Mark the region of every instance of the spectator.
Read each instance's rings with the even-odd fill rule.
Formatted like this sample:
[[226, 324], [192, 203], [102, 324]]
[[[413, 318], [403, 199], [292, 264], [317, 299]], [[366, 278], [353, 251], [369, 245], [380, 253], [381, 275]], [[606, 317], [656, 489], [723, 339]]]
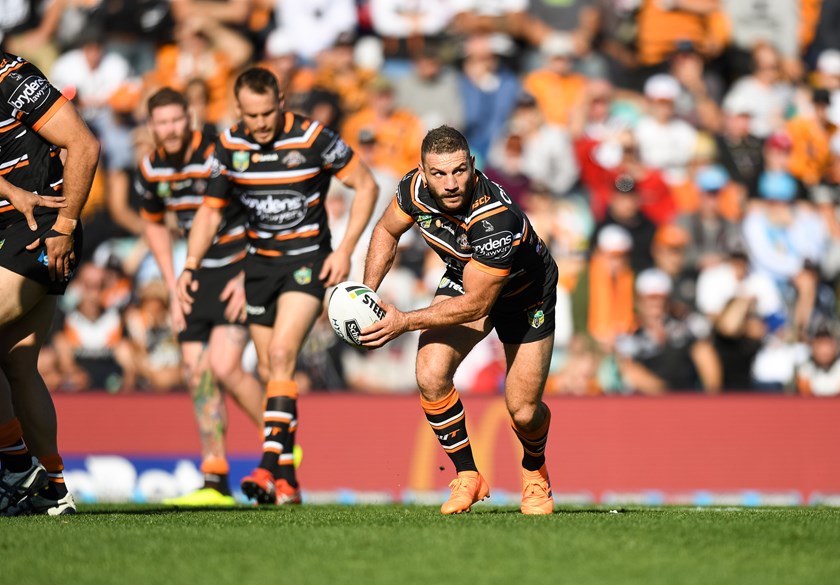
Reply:
[[838, 352], [837, 329], [834, 323], [826, 322], [818, 325], [813, 332], [809, 341], [810, 356], [807, 361], [799, 366], [796, 373], [796, 388], [801, 395], [823, 397], [840, 395], [840, 356]]
[[753, 50], [753, 74], [737, 79], [724, 99], [729, 100], [740, 100], [750, 108], [751, 124], [750, 132], [755, 136], [763, 139], [782, 128], [786, 111], [792, 104], [794, 95], [793, 88], [783, 77], [781, 58], [773, 46], [765, 42], [757, 43]]
[[816, 270], [823, 257], [826, 241], [826, 230], [821, 218], [813, 211], [792, 203], [796, 193], [796, 183], [789, 174], [778, 172], [766, 172], [760, 177], [758, 190], [764, 202], [748, 213], [743, 224], [744, 235], [753, 267], [775, 281], [782, 294], [794, 308], [793, 315], [794, 331], [801, 332], [809, 321], [816, 299], [818, 276]]
[[688, 235], [685, 260], [686, 267], [696, 274], [700, 271], [721, 262], [727, 250], [731, 249], [741, 239], [739, 227], [721, 215], [719, 204], [719, 196], [729, 183], [725, 169], [719, 166], [706, 166], [700, 168], [695, 175], [695, 183], [699, 193], [699, 204], [696, 212], [682, 215], [677, 218], [677, 224], [683, 228]]
[[129, 63], [117, 53], [106, 51], [104, 44], [104, 30], [88, 29], [79, 38], [79, 47], [68, 52], [57, 59], [51, 73], [52, 82], [65, 93], [74, 97], [82, 116], [101, 141], [107, 188], [106, 204], [112, 220], [128, 234], [139, 235], [139, 217], [129, 205], [129, 174], [133, 164], [131, 127], [116, 116], [109, 102], [121, 87], [129, 81]]
[[766, 335], [779, 329], [786, 319], [781, 299], [772, 281], [766, 275], [749, 272], [749, 260], [742, 247], [736, 245], [728, 249], [723, 261], [703, 269], [698, 278], [696, 295], [697, 307], [713, 326], [713, 344], [721, 362], [723, 386], [726, 390], [743, 391], [753, 388], [752, 366]]
[[149, 92], [167, 85], [181, 92], [193, 78], [203, 79], [208, 85], [210, 96], [207, 112], [207, 121], [222, 127], [233, 118], [230, 101], [232, 73], [247, 63], [253, 52], [252, 46], [245, 38], [211, 18], [196, 15], [176, 22], [174, 42], [163, 45], [157, 52], [155, 69], [146, 76], [145, 83]]
[[723, 50], [728, 40], [729, 32], [725, 17], [721, 9], [720, 0], [710, 0], [702, 2], [693, 2], [682, 0], [663, 2], [656, 0], [642, 0], [637, 17], [637, 40], [638, 62], [644, 68], [643, 73], [657, 73], [661, 71], [680, 42], [690, 41], [707, 60], [717, 57]]
[[294, 110], [300, 110], [315, 85], [316, 76], [313, 69], [302, 64], [295, 52], [290, 37], [278, 30], [274, 30], [267, 38], [264, 49], [265, 61], [263, 65], [274, 72], [278, 77], [280, 88], [285, 98], [287, 107]]
[[710, 394], [719, 393], [721, 386], [721, 371], [719, 359], [708, 339], [709, 329], [705, 320], [696, 314], [684, 319], [675, 319], [669, 312], [668, 298], [672, 291], [670, 278], [658, 269], [650, 269], [640, 273], [636, 281], [638, 329], [632, 334], [619, 338], [616, 344], [620, 372], [626, 386], [641, 394], [660, 394], [677, 391], [694, 391], [700, 389]]
[[672, 76], [664, 74], [653, 75], [645, 84], [644, 92], [648, 105], [648, 114], [638, 121], [635, 132], [641, 160], [644, 164], [662, 171], [666, 182], [670, 186], [683, 185], [688, 179], [687, 168], [693, 154], [697, 138], [697, 130], [686, 122], [675, 117], [675, 101], [680, 94], [680, 85]]
[[653, 260], [651, 254], [651, 247], [656, 230], [656, 225], [641, 212], [641, 201], [636, 185], [632, 178], [626, 175], [622, 175], [617, 178], [614, 184], [612, 196], [604, 219], [597, 224], [592, 242], [596, 242], [600, 231], [610, 225], [619, 225], [630, 233], [632, 240], [632, 247], [630, 253], [630, 264], [635, 274], [653, 265]]
[[[763, 166], [760, 173], [755, 177], [755, 181], [751, 186], [750, 197], [761, 198], [758, 188], [759, 177], [764, 173], [778, 173], [789, 174], [792, 159], [793, 143], [789, 135], [783, 132], [777, 132], [765, 139], [762, 151], [763, 155]], [[796, 186], [795, 199], [807, 199], [807, 192], [805, 187], [799, 180], [794, 177]]]
[[791, 151], [788, 169], [791, 174], [807, 187], [817, 184], [823, 179], [830, 163], [829, 142], [840, 120], [840, 103], [831, 106], [831, 94], [825, 89], [817, 89], [812, 92], [812, 97], [809, 111], [801, 112], [787, 122], [786, 131], [791, 140]]
[[587, 298], [586, 324], [589, 334], [605, 348], [611, 349], [617, 336], [631, 332], [635, 323], [633, 309], [633, 282], [634, 278], [629, 256], [633, 243], [631, 236], [625, 229], [617, 225], [611, 225], [603, 228], [597, 235], [597, 242], [590, 261], [587, 273], [578, 282], [578, 294], [585, 293]]
[[341, 36], [354, 33], [358, 23], [357, 10], [353, 0], [319, 0], [315, 2], [294, 2], [277, 0], [274, 12], [278, 31], [287, 38], [305, 64], [313, 63], [322, 51], [328, 50], [336, 44]]
[[675, 112], [678, 117], [687, 121], [697, 128], [708, 130], [715, 130], [719, 124], [720, 112], [717, 104], [721, 99], [723, 91], [722, 82], [718, 76], [706, 70], [704, 59], [692, 42], [685, 41], [679, 43], [670, 60], [669, 73], [679, 84], [681, 90], [675, 99]]
[[126, 340], [122, 318], [118, 310], [106, 307], [103, 296], [106, 286], [106, 274], [104, 269], [90, 262], [81, 266], [72, 287], [78, 291], [78, 304], [66, 314], [62, 328], [55, 334], [53, 342], [64, 379], [64, 386], [69, 390], [80, 390], [86, 388], [106, 389], [111, 392], [134, 389], [137, 380], [129, 344]]
[[368, 92], [369, 83], [377, 76], [377, 72], [361, 66], [355, 62], [354, 53], [356, 39], [353, 33], [343, 33], [336, 38], [332, 47], [326, 48], [319, 53], [317, 61], [315, 87], [331, 92], [339, 97], [342, 115], [351, 115], [367, 105], [369, 97]]
[[537, 183], [548, 188], [554, 197], [559, 198], [567, 194], [578, 181], [578, 169], [567, 132], [561, 127], [546, 121], [535, 100], [530, 94], [522, 94], [517, 101], [516, 107], [512, 113], [507, 131], [500, 136], [492, 147], [488, 157], [488, 164], [495, 168], [503, 168], [509, 153], [511, 141], [518, 141], [521, 145], [521, 172], [530, 182]]
[[725, 61], [730, 79], [741, 77], [750, 73], [752, 48], [759, 42], [769, 43], [777, 49], [783, 61], [783, 67], [788, 78], [795, 79], [801, 77], [802, 71], [799, 23], [800, 23], [800, 3], [787, 0], [765, 0], [761, 2], [745, 2], [737, 0], [723, 0], [723, 8], [731, 24], [731, 42], [727, 49]]
[[728, 96], [723, 103], [723, 117], [720, 131], [714, 137], [720, 162], [724, 167], [730, 178], [745, 193], [750, 193], [754, 188], [763, 165], [762, 140], [750, 133], [751, 124], [752, 108], [746, 96]]
[[606, 60], [593, 48], [601, 25], [601, 14], [596, 5], [598, 0], [572, 0], [560, 3], [552, 0], [530, 0], [528, 7], [528, 14], [531, 18], [527, 34], [532, 44], [538, 46], [553, 34], [559, 34], [571, 39], [574, 55], [577, 61], [578, 69], [588, 77], [606, 77], [607, 73]]
[[464, 133], [478, 162], [478, 167], [485, 160], [492, 142], [504, 128], [515, 105], [517, 97], [521, 92], [521, 85], [515, 74], [500, 63], [499, 57], [495, 53], [490, 38], [486, 35], [475, 35], [466, 39], [464, 46], [464, 58], [460, 80], [460, 89], [466, 117]]
[[181, 357], [176, 336], [172, 328], [168, 312], [169, 303], [168, 292], [163, 281], [151, 281], [143, 286], [138, 293], [138, 300], [136, 305], [129, 306], [125, 313], [124, 319], [127, 338], [131, 345], [131, 355], [139, 377], [138, 385], [156, 392], [165, 392], [181, 387], [183, 379]]
[[433, 43], [444, 34], [452, 19], [454, 10], [453, 3], [446, 0], [424, 0], [414, 1], [408, 4], [400, 0], [370, 0], [370, 15], [374, 32], [383, 39], [383, 50], [386, 63], [395, 60], [403, 61], [417, 57], [429, 48], [429, 43]]
[[671, 224], [666, 224], [659, 227], [654, 238], [651, 250], [655, 268], [659, 269], [670, 278], [672, 290], [670, 297], [670, 311], [676, 318], [684, 318], [694, 310], [695, 302], [696, 273], [686, 265], [686, 248], [689, 242], [689, 233], [679, 225]]
[[574, 46], [571, 37], [555, 34], [546, 38], [540, 46], [544, 61], [541, 68], [526, 75], [523, 80], [523, 89], [534, 97], [547, 122], [563, 127], [568, 126], [573, 110], [581, 106], [587, 82], [585, 77], [573, 71]]
[[434, 128], [444, 124], [459, 129], [463, 129], [465, 118], [464, 106], [459, 89], [457, 73], [445, 64], [441, 55], [442, 48], [435, 44], [426, 43], [421, 50], [417, 51], [412, 60], [412, 67], [408, 74], [400, 80], [396, 87], [396, 99], [398, 104], [419, 116], [426, 128]]
[[370, 84], [371, 101], [370, 105], [348, 117], [343, 126], [342, 133], [348, 143], [354, 150], [358, 150], [361, 140], [371, 141], [371, 165], [385, 170], [399, 177], [418, 164], [420, 156], [419, 145], [424, 134], [422, 123], [411, 111], [397, 107], [394, 97], [394, 86], [386, 77], [377, 77]]

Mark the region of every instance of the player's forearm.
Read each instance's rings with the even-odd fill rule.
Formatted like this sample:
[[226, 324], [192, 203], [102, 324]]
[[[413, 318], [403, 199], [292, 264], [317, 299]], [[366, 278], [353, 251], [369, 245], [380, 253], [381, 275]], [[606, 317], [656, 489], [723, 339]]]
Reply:
[[63, 184], [63, 194], [66, 199], [67, 206], [60, 211], [59, 215], [73, 219], [78, 219], [87, 200], [91, 187], [98, 162], [100, 150], [99, 143], [89, 131], [86, 135], [80, 135], [67, 146], [67, 157], [64, 165]]
[[351, 255], [370, 219], [379, 193], [379, 188], [372, 178], [368, 183], [358, 186], [351, 207], [348, 220], [348, 224], [343, 239], [337, 248]]
[[489, 314], [493, 304], [488, 295], [483, 293], [467, 293], [461, 296], [453, 297], [419, 310], [409, 312], [405, 314], [408, 320], [410, 330], [421, 330], [430, 328], [468, 323], [478, 320]]
[[[187, 256], [188, 268], [196, 268], [204, 257], [211, 244], [223, 219], [219, 210], [205, 205], [201, 205], [195, 215], [188, 239]], [[192, 266], [193, 262], [196, 266]]]
[[373, 290], [377, 290], [382, 281], [392, 265], [396, 255], [398, 239], [382, 226], [378, 224], [373, 231], [365, 263], [363, 283]]
[[152, 255], [157, 263], [166, 285], [170, 290], [174, 290], [176, 286], [172, 253], [172, 241], [170, 233], [166, 225], [146, 220], [144, 222], [143, 233]]

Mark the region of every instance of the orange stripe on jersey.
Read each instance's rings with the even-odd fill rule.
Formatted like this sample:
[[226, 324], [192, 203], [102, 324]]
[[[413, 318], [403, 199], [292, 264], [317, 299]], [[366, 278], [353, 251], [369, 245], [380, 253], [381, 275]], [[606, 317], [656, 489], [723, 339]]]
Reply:
[[442, 250], [446, 254], [463, 260], [469, 256], [456, 254], [449, 248], [440, 244], [436, 241], [429, 237], [426, 233], [421, 230], [422, 235], [429, 245]]
[[274, 257], [278, 257], [283, 256], [283, 252], [278, 251], [274, 250], [269, 250], [257, 248], [253, 248], [254, 252], [255, 253], [262, 256]]
[[13, 122], [13, 123], [3, 127], [0, 127], [0, 133], [4, 133], [16, 128], [22, 124], [18, 121]]
[[[241, 150], [248, 151], [251, 149], [245, 148], [240, 144], [235, 144], [229, 141], [228, 140], [226, 135], [229, 133], [225, 132], [220, 135], [220, 141], [223, 147], [234, 151]], [[233, 127], [229, 132], [233, 132]]]
[[310, 137], [305, 143], [295, 142], [288, 144], [281, 145], [275, 148], [275, 150], [281, 150], [300, 149], [309, 148], [320, 134], [325, 126], [319, 125], [312, 133]]
[[202, 172], [180, 172], [169, 174], [162, 174], [148, 175], [145, 169], [145, 165], [140, 165], [141, 175], [150, 182], [173, 181], [178, 181], [188, 179], [200, 179], [209, 177], [210, 173], [210, 169]]
[[401, 219], [404, 223], [411, 224], [414, 222], [413, 218], [402, 209], [399, 205], [395, 196], [392, 202], [391, 206], [395, 211], [399, 219]]
[[211, 208], [218, 209], [224, 208], [228, 205], [228, 201], [225, 199], [213, 197], [205, 195], [201, 204]]
[[28, 160], [24, 160], [11, 167], [1, 170], [0, 171], [0, 175], [4, 175], [7, 174], [13, 170], [24, 167], [29, 165], [29, 161]]
[[164, 212], [154, 213], [149, 212], [144, 209], [140, 209], [140, 214], [142, 218], [148, 221], [156, 223], [163, 223], [164, 217]]
[[510, 272], [510, 268], [506, 269], [500, 269], [491, 267], [483, 264], [475, 259], [473, 259], [469, 262], [473, 262], [475, 263], [474, 267], [483, 272], [491, 275], [503, 277], [507, 276]]
[[336, 178], [343, 181], [359, 164], [360, 158], [354, 153], [351, 159], [347, 163], [344, 167], [335, 173]]
[[527, 283], [516, 289], [501, 296], [504, 298], [508, 298], [516, 295], [525, 290], [534, 283], [532, 281], [528, 281]]
[[500, 207], [484, 213], [474, 217], [470, 220], [470, 223], [473, 224], [481, 220], [506, 211], [508, 209], [504, 207]]
[[294, 116], [291, 112], [287, 111], [285, 114], [284, 130], [284, 134], [289, 133], [294, 123]]
[[0, 214], [6, 213], [15, 210], [15, 208], [10, 204], [7, 205], [2, 207], [0, 207]]
[[191, 203], [184, 203], [180, 204], [169, 205], [169, 209], [176, 211], [187, 210], [193, 210], [198, 208], [201, 204]]
[[281, 178], [251, 179], [236, 177], [230, 177], [232, 182], [239, 184], [253, 185], [280, 184], [289, 184], [301, 182], [317, 176], [321, 173], [320, 169], [313, 172], [298, 176], [286, 178]]
[[245, 238], [245, 232], [239, 232], [241, 233], [230, 235], [224, 235], [219, 238], [217, 244], [224, 244], [233, 241]]
[[32, 125], [32, 129], [37, 133], [55, 114], [68, 100], [63, 95]]
[[274, 236], [273, 240], [283, 241], [300, 238], [311, 237], [316, 236], [320, 234], [320, 229], [315, 229], [299, 233], [287, 234]]

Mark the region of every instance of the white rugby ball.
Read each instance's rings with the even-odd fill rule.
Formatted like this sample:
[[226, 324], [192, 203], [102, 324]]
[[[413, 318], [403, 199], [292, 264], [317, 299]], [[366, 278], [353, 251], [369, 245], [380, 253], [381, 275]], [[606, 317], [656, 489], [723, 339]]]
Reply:
[[346, 281], [336, 285], [331, 294], [328, 303], [328, 316], [332, 327], [338, 337], [352, 346], [361, 347], [359, 340], [360, 333], [362, 329], [380, 320], [385, 316], [385, 312], [382, 308], [380, 296], [363, 284], [352, 281]]

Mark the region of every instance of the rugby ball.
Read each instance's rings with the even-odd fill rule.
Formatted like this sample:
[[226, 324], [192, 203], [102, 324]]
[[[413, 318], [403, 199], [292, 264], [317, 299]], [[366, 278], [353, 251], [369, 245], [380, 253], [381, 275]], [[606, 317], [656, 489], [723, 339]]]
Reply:
[[340, 339], [355, 347], [361, 347], [359, 340], [361, 330], [366, 327], [380, 320], [385, 316], [385, 312], [382, 308], [380, 297], [368, 287], [360, 283], [352, 281], [346, 281], [336, 285], [329, 297], [328, 306], [328, 315], [332, 328]]

